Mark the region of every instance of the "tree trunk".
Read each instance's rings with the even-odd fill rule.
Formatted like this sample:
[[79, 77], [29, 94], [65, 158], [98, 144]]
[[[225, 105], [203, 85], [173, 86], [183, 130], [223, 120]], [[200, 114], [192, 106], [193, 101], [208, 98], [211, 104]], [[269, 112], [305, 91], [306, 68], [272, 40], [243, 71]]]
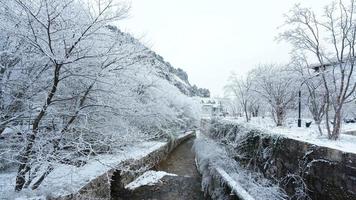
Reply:
[[249, 118], [248, 113], [247, 105], [244, 105], [244, 110], [246, 121], [247, 122], [249, 122]]
[[279, 126], [283, 126], [284, 118], [284, 113], [285, 113], [283, 108], [279, 107], [278, 106], [276, 113], [277, 123], [276, 121], [278, 127]]
[[0, 127], [0, 137], [3, 132], [4, 132], [5, 128], [6, 127]]
[[253, 111], [253, 117], [258, 117], [259, 112], [259, 108], [254, 108]]
[[277, 127], [283, 126], [283, 120], [282, 122], [281, 118], [277, 117]]
[[[76, 119], [78, 116], [80, 109], [84, 104], [87, 98], [94, 86], [96, 82], [95, 80], [86, 90], [84, 94], [80, 99], [79, 107], [76, 111], [74, 115], [69, 119], [67, 123], [64, 127], [60, 132], [61, 137], [68, 129]], [[46, 170], [40, 177], [33, 185], [31, 188], [33, 190], [37, 189], [48, 175], [50, 173], [54, 170], [54, 168], [52, 164], [49, 164], [49, 165]], [[59, 147], [60, 139], [53, 141], [53, 150], [52, 154], [55, 154], [59, 149]]]
[[325, 115], [326, 125], [328, 136], [330, 139], [332, 135], [331, 132], [330, 128], [329, 113], [329, 106], [330, 106], [328, 102], [327, 102], [326, 106]]
[[27, 139], [27, 144], [25, 150], [20, 155], [19, 159], [20, 163], [17, 174], [16, 179], [15, 191], [21, 191], [23, 188], [26, 182], [26, 177], [25, 177], [30, 168], [28, 164], [30, 157], [32, 153], [32, 149], [36, 138], [36, 133], [33, 132], [33, 133], [28, 134]]
[[19, 158], [20, 163], [17, 174], [16, 179], [15, 191], [21, 191], [23, 188], [26, 181], [26, 175], [30, 168], [29, 165], [30, 159], [32, 152], [33, 146], [34, 146], [39, 127], [41, 121], [45, 115], [48, 107], [52, 102], [52, 100], [57, 90], [58, 85], [60, 80], [59, 78], [60, 74], [60, 70], [62, 65], [55, 64], [53, 83], [50, 91], [49, 92], [44, 105], [43, 106], [40, 112], [36, 117], [33, 123], [32, 128], [32, 132], [28, 134], [27, 139], [27, 143], [25, 149], [20, 153]]
[[33, 190], [37, 189], [49, 173], [53, 171], [54, 169], [54, 167], [50, 164], [47, 168], [46, 170], [41, 176], [33, 185], [31, 188]]
[[321, 120], [315, 120], [315, 122], [318, 128], [318, 130], [321, 136], [322, 134], [323, 136], [323, 132], [321, 126]]
[[333, 127], [332, 134], [330, 139], [337, 140], [339, 138], [341, 131], [341, 121], [342, 123], [341, 114], [341, 109], [338, 109], [335, 114]]

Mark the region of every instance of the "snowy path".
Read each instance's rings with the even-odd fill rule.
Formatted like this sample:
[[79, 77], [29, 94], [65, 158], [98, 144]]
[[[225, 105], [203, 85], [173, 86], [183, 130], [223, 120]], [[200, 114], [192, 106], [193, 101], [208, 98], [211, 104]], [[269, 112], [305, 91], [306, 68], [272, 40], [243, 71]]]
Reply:
[[163, 171], [169, 173], [178, 175], [176, 176], [164, 176], [157, 184], [150, 186], [142, 186], [137, 188], [129, 195], [129, 199], [136, 200], [148, 199], [167, 200], [201, 200], [205, 199], [202, 191], [201, 190], [201, 177], [196, 168], [195, 164], [195, 160], [194, 153], [191, 151], [194, 139], [190, 139], [179, 146], [172, 152], [166, 160], [156, 167], [156, 170]]

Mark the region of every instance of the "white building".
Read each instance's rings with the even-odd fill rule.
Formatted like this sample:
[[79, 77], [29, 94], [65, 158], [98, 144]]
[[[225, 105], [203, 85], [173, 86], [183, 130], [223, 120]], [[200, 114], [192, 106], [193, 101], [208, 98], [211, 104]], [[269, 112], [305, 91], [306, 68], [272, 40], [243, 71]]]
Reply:
[[204, 117], [223, 116], [227, 115], [228, 114], [224, 108], [224, 99], [216, 98], [201, 98], [200, 103], [201, 101], [202, 109], [202, 116]]

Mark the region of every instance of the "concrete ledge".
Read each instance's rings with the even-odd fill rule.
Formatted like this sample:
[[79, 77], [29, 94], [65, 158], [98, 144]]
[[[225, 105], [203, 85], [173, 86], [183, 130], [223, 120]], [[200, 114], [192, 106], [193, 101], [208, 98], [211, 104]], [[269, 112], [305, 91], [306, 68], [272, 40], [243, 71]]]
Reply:
[[237, 197], [241, 200], [254, 200], [254, 199], [239, 183], [234, 180], [222, 169], [220, 168], [215, 169], [221, 178], [227, 185]]

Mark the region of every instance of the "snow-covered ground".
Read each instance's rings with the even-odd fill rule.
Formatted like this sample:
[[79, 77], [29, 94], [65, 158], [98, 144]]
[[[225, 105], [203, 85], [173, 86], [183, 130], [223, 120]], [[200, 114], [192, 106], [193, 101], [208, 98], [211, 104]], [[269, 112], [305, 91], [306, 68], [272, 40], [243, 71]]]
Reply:
[[[356, 153], [356, 136], [341, 134], [340, 138], [336, 141], [328, 139], [325, 129], [323, 135], [320, 135], [316, 125], [312, 124], [310, 128], [303, 127], [299, 128], [296, 121], [292, 119], [287, 120], [286, 126], [282, 127], [276, 127], [272, 119], [268, 118], [254, 118], [248, 123], [246, 123], [244, 118], [232, 119], [234, 118], [226, 118], [223, 120], [227, 122], [238, 123], [242, 123], [249, 127], [253, 128], [262, 129], [265, 133], [276, 134], [285, 137], [313, 144], [343, 151], [343, 152]], [[343, 124], [342, 128], [342, 132], [349, 131], [356, 131], [356, 123], [352, 124]]]
[[133, 146], [128, 146], [123, 149], [121, 153], [108, 155], [103, 155], [95, 157], [89, 160], [88, 163], [81, 167], [77, 167], [69, 165], [59, 165], [51, 172], [38, 189], [34, 191], [29, 189], [24, 190], [19, 193], [14, 192], [16, 172], [3, 174], [0, 174], [0, 199], [16, 199], [14, 198], [24, 199], [28, 197], [33, 197], [37, 195], [38, 199], [47, 196], [57, 197], [75, 193], [92, 180], [104, 174], [111, 169], [117, 166], [125, 160], [134, 159], [139, 159], [151, 153], [165, 145], [167, 143], [161, 142], [144, 142]]
[[160, 181], [164, 176], [177, 176], [176, 174], [172, 174], [162, 171], [155, 171], [149, 170], [140, 176], [132, 182], [125, 186], [126, 190], [127, 189], [133, 190], [141, 186], [148, 185], [154, 185]]

